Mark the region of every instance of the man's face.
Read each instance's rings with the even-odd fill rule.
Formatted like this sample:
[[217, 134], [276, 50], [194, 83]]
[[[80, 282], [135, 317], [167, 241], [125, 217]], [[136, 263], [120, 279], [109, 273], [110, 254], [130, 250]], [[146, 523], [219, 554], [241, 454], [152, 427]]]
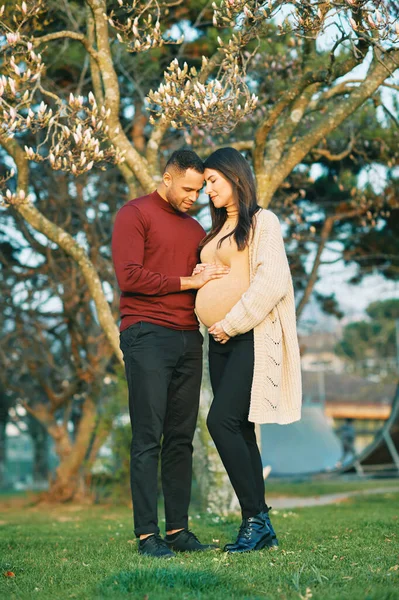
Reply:
[[174, 209], [180, 212], [187, 212], [198, 198], [200, 192], [204, 183], [204, 175], [192, 169], [188, 169], [183, 173], [180, 172], [174, 169], [169, 169], [171, 170], [164, 173], [164, 182], [166, 189], [165, 195], [168, 202]]

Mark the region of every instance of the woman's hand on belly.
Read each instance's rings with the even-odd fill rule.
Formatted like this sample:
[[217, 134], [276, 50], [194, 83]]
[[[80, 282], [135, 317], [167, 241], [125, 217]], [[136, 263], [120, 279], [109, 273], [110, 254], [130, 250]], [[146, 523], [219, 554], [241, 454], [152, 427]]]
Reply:
[[209, 334], [213, 336], [214, 340], [222, 344], [225, 344], [230, 338], [230, 337], [224, 330], [220, 323], [221, 322], [218, 322], [214, 324], [209, 328]]

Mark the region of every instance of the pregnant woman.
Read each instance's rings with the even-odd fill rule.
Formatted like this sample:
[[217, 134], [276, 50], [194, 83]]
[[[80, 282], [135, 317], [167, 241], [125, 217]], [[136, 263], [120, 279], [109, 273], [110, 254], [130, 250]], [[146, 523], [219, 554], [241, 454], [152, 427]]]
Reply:
[[230, 266], [230, 272], [224, 278], [210, 282], [198, 291], [196, 299], [196, 311], [199, 318], [209, 329], [209, 362], [211, 383], [214, 397], [207, 421], [208, 427], [240, 503], [242, 514], [242, 522], [236, 542], [225, 546], [227, 552], [244, 552], [278, 545], [277, 537], [270, 521], [269, 508], [265, 502], [264, 483], [261, 459], [255, 436], [255, 423], [275, 423], [286, 424], [300, 419], [301, 407], [301, 382], [299, 348], [297, 337], [293, 286], [278, 219], [271, 211], [262, 209], [257, 204], [255, 181], [248, 163], [234, 148], [222, 148], [213, 153], [205, 162], [206, 192], [209, 196], [212, 219], [212, 229], [201, 244], [201, 263], [195, 270], [201, 270], [207, 262]]

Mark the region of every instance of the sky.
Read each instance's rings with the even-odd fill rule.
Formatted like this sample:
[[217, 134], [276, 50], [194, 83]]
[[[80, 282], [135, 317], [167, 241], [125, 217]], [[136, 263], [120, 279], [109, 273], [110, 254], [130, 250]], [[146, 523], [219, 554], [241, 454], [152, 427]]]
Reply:
[[316, 302], [312, 301], [306, 306], [298, 325], [300, 332], [304, 334], [314, 331], [334, 331], [338, 334], [345, 325], [351, 322], [365, 319], [365, 309], [372, 302], [394, 298], [399, 298], [399, 282], [389, 281], [377, 273], [364, 279], [362, 283], [356, 286], [348, 283], [351, 275], [355, 270], [350, 267], [339, 267], [339, 263], [332, 266], [321, 267], [321, 277], [314, 289], [325, 294], [335, 293], [340, 309], [345, 314], [341, 320], [323, 314]]

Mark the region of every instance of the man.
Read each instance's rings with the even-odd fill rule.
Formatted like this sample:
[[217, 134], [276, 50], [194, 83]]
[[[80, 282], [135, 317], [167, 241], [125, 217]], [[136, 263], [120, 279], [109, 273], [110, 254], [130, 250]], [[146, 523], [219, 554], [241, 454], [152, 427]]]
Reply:
[[[176, 551], [200, 551], [212, 547], [201, 543], [188, 529], [188, 508], [190, 499], [192, 472], [192, 443], [197, 419], [202, 368], [202, 337], [194, 311], [195, 290], [209, 281], [220, 277], [228, 271], [226, 267], [208, 266], [195, 276], [191, 276], [198, 259], [198, 246], [205, 233], [201, 225], [186, 213], [197, 199], [204, 181], [202, 160], [191, 150], [180, 150], [173, 153], [166, 165], [161, 184], [155, 192], [126, 203], [117, 214], [113, 231], [112, 248], [114, 267], [121, 292], [120, 309], [121, 314], [120, 341], [124, 359], [129, 392], [129, 406], [132, 430], [131, 461], [131, 485], [134, 513], [135, 535], [140, 538], [138, 553], [170, 559]], [[159, 534], [157, 515], [157, 483], [158, 461], [160, 452], [167, 535], [163, 540]]]

